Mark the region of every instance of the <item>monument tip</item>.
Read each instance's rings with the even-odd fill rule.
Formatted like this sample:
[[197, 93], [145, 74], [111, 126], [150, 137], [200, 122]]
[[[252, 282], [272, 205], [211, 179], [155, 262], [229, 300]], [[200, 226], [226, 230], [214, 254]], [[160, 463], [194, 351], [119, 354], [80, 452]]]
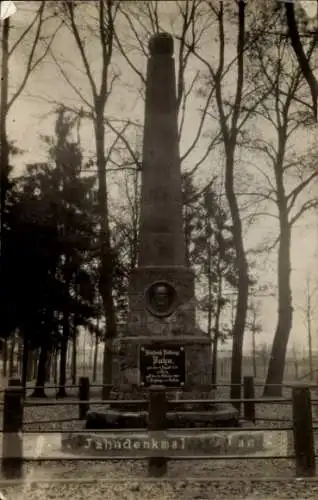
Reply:
[[157, 55], [173, 55], [173, 38], [169, 33], [163, 32], [152, 36], [149, 42], [149, 49], [150, 53], [152, 56]]

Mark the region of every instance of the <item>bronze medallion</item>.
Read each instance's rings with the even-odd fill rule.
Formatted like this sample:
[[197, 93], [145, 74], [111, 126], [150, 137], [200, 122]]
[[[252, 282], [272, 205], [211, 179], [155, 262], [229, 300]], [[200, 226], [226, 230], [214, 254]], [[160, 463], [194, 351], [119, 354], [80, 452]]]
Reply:
[[146, 306], [149, 311], [155, 316], [160, 317], [166, 317], [170, 315], [174, 312], [176, 303], [177, 295], [175, 288], [169, 283], [164, 281], [157, 281], [149, 286], [145, 292], [146, 302]]

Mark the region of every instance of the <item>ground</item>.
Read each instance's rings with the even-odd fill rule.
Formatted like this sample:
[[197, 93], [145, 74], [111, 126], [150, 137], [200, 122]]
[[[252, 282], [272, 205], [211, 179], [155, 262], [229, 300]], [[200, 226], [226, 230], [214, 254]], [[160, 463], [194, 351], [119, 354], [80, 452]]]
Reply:
[[[73, 462], [69, 461], [30, 463], [25, 466], [25, 478], [22, 485], [16, 484], [9, 486], [0, 481], [0, 490], [11, 500], [31, 498], [61, 499], [71, 498], [75, 500], [90, 498], [107, 500], [118, 499], [134, 500], [143, 498], [151, 500], [168, 500], [243, 499], [247, 500], [258, 499], [309, 499], [313, 500], [318, 498], [318, 481], [295, 479], [295, 461], [280, 458], [275, 460], [248, 459], [244, 460], [204, 460], [171, 461], [168, 466], [168, 473], [164, 480], [152, 480], [147, 477], [147, 463], [141, 461]], [[25, 431], [45, 431], [74, 430], [83, 428], [83, 423], [77, 420], [59, 423], [53, 421], [78, 418], [78, 405], [73, 406], [37, 406], [25, 409]], [[257, 407], [257, 417], [263, 419], [256, 423], [262, 427], [286, 427], [291, 421], [291, 405], [268, 404]], [[228, 397], [228, 389], [219, 390], [218, 397]], [[51, 390], [49, 401], [54, 401], [54, 394]], [[92, 394], [92, 398], [97, 399], [99, 394]], [[41, 420], [49, 423], [37, 424]]]

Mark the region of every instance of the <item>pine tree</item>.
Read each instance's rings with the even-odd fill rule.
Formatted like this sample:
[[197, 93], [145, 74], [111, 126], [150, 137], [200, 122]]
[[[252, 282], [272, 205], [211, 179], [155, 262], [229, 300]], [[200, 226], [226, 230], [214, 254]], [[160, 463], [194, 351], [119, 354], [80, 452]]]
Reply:
[[[47, 276], [41, 280], [42, 292], [42, 320], [32, 324], [32, 328], [37, 330], [37, 335], [32, 334], [32, 343], [28, 347], [40, 347], [40, 352], [36, 386], [33, 396], [43, 397], [47, 363], [50, 352], [53, 346], [60, 348], [60, 376], [58, 396], [65, 397], [66, 369], [66, 354], [69, 341], [75, 339], [79, 326], [92, 327], [95, 313], [95, 288], [90, 271], [92, 247], [96, 239], [97, 219], [91, 193], [94, 188], [95, 180], [93, 176], [86, 177], [82, 176], [83, 160], [79, 142], [73, 140], [71, 135], [76, 123], [68, 117], [62, 109], [58, 109], [55, 130], [55, 137], [43, 137], [44, 142], [49, 146], [49, 159], [47, 163], [28, 165], [24, 176], [18, 180], [22, 200], [27, 204], [26, 217], [33, 225], [35, 220], [43, 241], [37, 241], [37, 253], [40, 255], [53, 252], [54, 258], [46, 270]], [[45, 229], [50, 227], [54, 228], [55, 242], [47, 239]], [[34, 205], [37, 210], [36, 218], [28, 207]]]

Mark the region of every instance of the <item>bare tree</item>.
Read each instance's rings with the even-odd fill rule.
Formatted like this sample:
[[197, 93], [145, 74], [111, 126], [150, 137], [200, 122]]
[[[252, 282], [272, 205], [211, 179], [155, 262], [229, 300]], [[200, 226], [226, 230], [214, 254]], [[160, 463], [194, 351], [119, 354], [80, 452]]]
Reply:
[[278, 30], [271, 30], [267, 25], [267, 30], [268, 36], [275, 37], [277, 34], [284, 35], [296, 58], [311, 95], [311, 103], [307, 105], [311, 110], [313, 116], [317, 121], [318, 84], [314, 72], [314, 68], [312, 65], [307, 53], [307, 43], [308, 39], [317, 40], [318, 34], [318, 14], [315, 20], [309, 18], [303, 5], [306, 0], [302, 1], [298, 0], [276, 0], [276, 2], [263, 0], [261, 4], [258, 0], [250, 0], [248, 3], [249, 10], [256, 10], [260, 17], [262, 11], [267, 16], [269, 11], [274, 9], [275, 12], [280, 14], [283, 24]]
[[[242, 116], [243, 105], [248, 93], [244, 87], [244, 65], [245, 39], [245, 2], [239, 2], [235, 13], [237, 24], [236, 57], [233, 65], [233, 61], [227, 66], [225, 61], [226, 29], [226, 19], [223, 2], [206, 2], [209, 11], [208, 15], [214, 19], [218, 33], [218, 44], [219, 48], [217, 68], [215, 69], [212, 61], [202, 56], [194, 47], [193, 51], [208, 72], [208, 84], [215, 89], [215, 95], [217, 111], [225, 158], [225, 191], [231, 215], [233, 240], [236, 251], [236, 255], [238, 274], [238, 292], [233, 333], [232, 362], [231, 373], [231, 398], [240, 399], [240, 390], [239, 385], [241, 381], [243, 340], [248, 304], [248, 289], [249, 285], [248, 268], [244, 245], [242, 224], [237, 196], [234, 187], [235, 158], [238, 139], [240, 132], [257, 105], [249, 95], [251, 106]], [[233, 97], [226, 96], [225, 85], [225, 76], [235, 64], [236, 86]]]
[[[119, 199], [116, 208], [116, 213], [113, 213], [112, 218], [116, 228], [116, 233], [121, 241], [117, 243], [124, 242], [125, 252], [123, 259], [126, 265], [127, 273], [127, 277], [133, 269], [137, 266], [139, 245], [139, 225], [141, 182], [140, 169], [136, 168], [128, 169], [122, 173], [120, 180], [116, 183], [119, 191]], [[134, 155], [141, 164], [141, 153], [142, 147], [140, 139], [138, 135], [136, 145], [134, 149]], [[129, 166], [131, 161], [130, 155], [127, 153], [121, 157], [122, 166]]]
[[[10, 111], [25, 89], [33, 72], [37, 69], [47, 55], [61, 25], [59, 22], [53, 32], [48, 37], [45, 33], [45, 29], [47, 22], [51, 19], [52, 15], [47, 15], [45, 7], [46, 2], [42, 1], [37, 4], [35, 11], [34, 7], [26, 13], [28, 18], [31, 13], [31, 18], [26, 27], [16, 33], [14, 22], [14, 18], [7, 17], [3, 22], [1, 36], [1, 65], [0, 72], [1, 76], [0, 89], [1, 94], [0, 109], [0, 229], [1, 251], [1, 263], [5, 262], [6, 256], [6, 249], [3, 241], [4, 217], [7, 199], [7, 195], [10, 184], [9, 176], [10, 172], [10, 153], [15, 153], [19, 151], [13, 147], [13, 143], [9, 139], [7, 129], [7, 123]], [[15, 74], [10, 71], [10, 62], [23, 45], [29, 49], [25, 59], [26, 61], [23, 71], [21, 80], [17, 82], [11, 80], [15, 80]], [[26, 380], [28, 361], [28, 341], [24, 338], [23, 361], [23, 374], [22, 379]], [[13, 92], [10, 91], [11, 84], [14, 88]]]
[[249, 305], [249, 309], [250, 321], [247, 322], [247, 326], [248, 326], [251, 332], [252, 338], [252, 352], [253, 374], [253, 378], [257, 378], [258, 374], [257, 365], [257, 359], [259, 355], [256, 343], [256, 337], [262, 330], [262, 325], [259, 320], [260, 312], [260, 305], [259, 301], [256, 301], [252, 299]]
[[[7, 130], [7, 121], [11, 109], [25, 89], [32, 74], [46, 57], [61, 25], [59, 23], [51, 35], [47, 36], [44, 35], [46, 23], [50, 20], [52, 16], [46, 15], [45, 4], [45, 0], [38, 3], [33, 15], [27, 25], [22, 31], [17, 31], [14, 25], [14, 21], [9, 16], [2, 22], [1, 45], [1, 80], [0, 87], [1, 91], [0, 114], [0, 141], [1, 195], [1, 221], [3, 221], [3, 214], [8, 184], [10, 147], [12, 153], [12, 145], [10, 146]], [[26, 61], [21, 80], [18, 82], [14, 81], [13, 85], [11, 79], [16, 76], [10, 73], [10, 62], [21, 49], [23, 43], [28, 49], [28, 53], [26, 57]], [[29, 17], [32, 10], [27, 12], [27, 17]], [[14, 90], [10, 92], [10, 86], [13, 86]]]
[[[266, 382], [263, 395], [280, 395], [288, 340], [292, 325], [292, 295], [290, 279], [291, 275], [291, 264], [290, 247], [293, 227], [306, 213], [318, 206], [318, 200], [313, 190], [318, 174], [315, 163], [316, 155], [316, 147], [314, 143], [301, 153], [295, 146], [297, 134], [301, 133], [306, 123], [307, 115], [302, 108], [307, 97], [304, 93], [304, 80], [301, 68], [291, 60], [288, 51], [288, 42], [284, 36], [278, 36], [271, 48], [263, 50], [261, 43], [257, 47], [257, 62], [261, 67], [260, 80], [254, 76], [255, 90], [261, 83], [269, 89], [268, 98], [262, 102], [255, 113], [274, 131], [275, 140], [265, 139], [263, 133], [258, 135], [255, 128], [245, 139], [245, 147], [257, 152], [257, 169], [260, 156], [265, 160], [270, 169], [265, 175], [266, 183], [262, 191], [266, 193], [267, 204], [274, 206], [275, 211], [270, 209], [266, 214], [278, 221], [279, 233], [273, 245], [267, 247], [268, 252], [278, 244], [278, 318]], [[267, 211], [260, 211], [259, 216], [265, 216]], [[313, 44], [309, 49], [308, 54], [312, 54]]]
[[265, 376], [269, 359], [269, 351], [268, 346], [266, 343], [262, 343], [256, 350], [256, 354], [258, 359], [260, 359], [262, 365], [263, 371], [263, 376]]
[[309, 271], [306, 276], [305, 288], [304, 293], [304, 302], [302, 305], [298, 305], [298, 309], [302, 312], [307, 333], [307, 346], [308, 352], [309, 374], [309, 378], [311, 381], [315, 380], [315, 372], [313, 354], [313, 318], [317, 308], [317, 295], [318, 289], [313, 284], [312, 277]]
[[[104, 344], [103, 379], [103, 397], [107, 398], [109, 391], [108, 385], [112, 383], [112, 342], [116, 335], [116, 316], [113, 298], [114, 255], [111, 243], [111, 235], [109, 219], [109, 201], [107, 175], [107, 165], [110, 155], [106, 156], [106, 139], [105, 114], [113, 86], [118, 76], [112, 64], [116, 15], [118, 11], [119, 4], [111, 0], [100, 0], [90, 5], [85, 2], [81, 5], [66, 1], [61, 3], [62, 10], [60, 14], [73, 37], [90, 91], [90, 97], [87, 98], [82, 90], [81, 85], [76, 83], [68, 76], [67, 71], [51, 50], [51, 54], [61, 74], [80, 102], [80, 106], [76, 109], [65, 107], [67, 109], [92, 120], [93, 123], [98, 181], [98, 201], [100, 225], [99, 246], [100, 267], [99, 280], [99, 290], [102, 298], [106, 322], [106, 328]], [[96, 76], [89, 54], [86, 42], [87, 35], [96, 37], [99, 43], [101, 58], [101, 67], [100, 74]], [[82, 8], [89, 10], [89, 19], [94, 21], [83, 26], [80, 14], [83, 13]]]
[[299, 354], [295, 343], [294, 342], [292, 348], [292, 352], [293, 358], [292, 358], [294, 369], [294, 377], [297, 379], [295, 380], [299, 380], [300, 376], [299, 356]]
[[[295, 13], [295, 7], [294, 2], [288, 1], [284, 1], [287, 24], [288, 26], [288, 34], [290, 38], [291, 44], [297, 59], [300, 68], [309, 88], [312, 99], [312, 108], [314, 117], [317, 121], [318, 87], [318, 83], [314, 73], [313, 68], [310, 63], [310, 59], [302, 42], [297, 21], [297, 17]], [[316, 26], [314, 31], [311, 34], [314, 39], [318, 40], [318, 27]], [[310, 35], [310, 32], [306, 33]]]

